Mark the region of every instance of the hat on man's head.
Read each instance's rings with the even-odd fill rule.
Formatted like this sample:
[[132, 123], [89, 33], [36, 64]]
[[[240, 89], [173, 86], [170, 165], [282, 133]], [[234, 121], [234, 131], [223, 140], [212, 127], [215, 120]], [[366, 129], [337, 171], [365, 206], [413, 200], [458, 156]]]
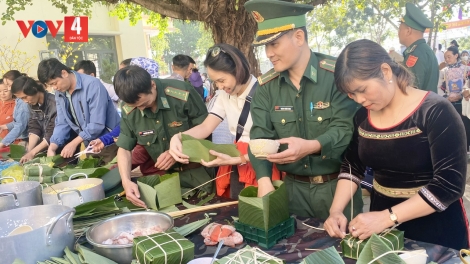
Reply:
[[244, 5], [245, 9], [252, 14], [257, 23], [258, 28], [253, 45], [255, 46], [264, 45], [277, 39], [290, 30], [306, 26], [306, 19], [305, 14], [313, 9], [313, 5], [298, 4], [281, 0], [249, 0]]
[[400, 22], [404, 23], [408, 26], [414, 29], [419, 31], [424, 32], [426, 28], [432, 28], [433, 24], [420, 9], [413, 4], [411, 3], [406, 3], [406, 12], [405, 17], [401, 18]]

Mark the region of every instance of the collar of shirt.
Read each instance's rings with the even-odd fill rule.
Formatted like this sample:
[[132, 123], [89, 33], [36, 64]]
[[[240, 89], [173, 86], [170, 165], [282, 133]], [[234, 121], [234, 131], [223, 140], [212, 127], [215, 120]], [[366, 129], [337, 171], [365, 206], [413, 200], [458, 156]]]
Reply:
[[185, 81], [183, 77], [179, 74], [175, 72], [174, 72], [167, 78], [170, 79], [174, 79], [182, 81]]
[[[245, 100], [252, 88], [254, 84], [257, 80], [253, 75], [251, 75], [248, 85], [244, 92], [240, 95], [239, 96], [233, 95], [234, 96], [230, 95], [229, 94], [229, 98], [232, 99], [232, 98], [236, 100], [238, 99], [241, 100], [245, 101]], [[220, 91], [222, 90], [217, 90]]]
[[420, 39], [416, 41], [410, 45], [410, 46], [405, 49], [404, 54], [405, 55], [406, 55], [412, 52], [415, 48], [413, 50], [413, 47], [426, 42], [425, 41], [424, 39]]
[[[311, 51], [310, 56], [309, 62], [306, 67], [303, 76], [302, 80], [304, 77], [315, 83], [317, 82], [317, 66], [319, 65], [318, 60], [318, 59], [315, 54]], [[291, 83], [290, 79], [289, 78], [289, 74], [288, 70], [286, 70], [282, 72], [281, 71], [279, 81], [279, 85], [281, 84], [281, 80]]]
[[170, 108], [164, 89], [163, 85], [159, 79], [152, 79], [153, 82], [155, 82], [157, 88], [156, 100], [157, 104], [157, 108], [155, 112], [152, 112], [150, 108], [147, 108], [141, 111], [142, 116], [146, 116], [150, 118], [156, 118], [159, 110], [170, 110]]

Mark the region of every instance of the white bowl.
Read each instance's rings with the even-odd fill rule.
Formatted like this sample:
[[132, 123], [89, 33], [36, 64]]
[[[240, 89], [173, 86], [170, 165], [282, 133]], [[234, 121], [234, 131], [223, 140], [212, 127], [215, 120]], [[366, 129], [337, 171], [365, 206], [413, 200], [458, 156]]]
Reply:
[[250, 148], [251, 151], [254, 156], [259, 159], [265, 159], [268, 155], [277, 153], [279, 148], [280, 144], [277, 140], [265, 139], [253, 139], [255, 140], [250, 140], [249, 144]]
[[422, 249], [423, 250], [416, 250], [410, 251], [406, 253], [400, 254], [399, 257], [404, 260], [405, 263], [410, 264], [426, 264], [427, 262], [428, 255], [426, 254], [426, 250]]
[[187, 263], [188, 264], [210, 264], [212, 259], [211, 257], [203, 257], [201, 258], [197, 258], [192, 260]]

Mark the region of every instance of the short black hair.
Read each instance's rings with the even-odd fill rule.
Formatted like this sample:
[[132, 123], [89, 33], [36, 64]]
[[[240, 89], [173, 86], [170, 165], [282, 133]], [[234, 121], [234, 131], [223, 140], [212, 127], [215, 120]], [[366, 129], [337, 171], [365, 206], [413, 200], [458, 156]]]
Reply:
[[117, 71], [117, 73], [115, 74], [113, 83], [115, 91], [119, 98], [126, 103], [133, 104], [139, 100], [141, 94], [151, 94], [151, 81], [152, 83], [151, 75], [144, 69], [138, 66], [132, 65], [133, 66], [128, 66]]
[[[235, 47], [228, 44], [217, 44], [212, 47], [208, 50], [204, 64], [205, 67], [208, 67], [214, 70], [224, 72], [230, 74], [235, 77], [237, 84], [243, 84], [247, 83], [251, 76], [250, 71], [250, 66], [244, 54], [240, 50]], [[219, 48], [219, 52], [215, 52], [213, 51]]]
[[126, 59], [122, 61], [121, 61], [120, 65], [124, 65], [126, 68], [126, 66], [130, 66], [130, 64], [132, 60], [132, 58], [128, 58], [130, 59]]
[[59, 60], [55, 58], [51, 58], [42, 61], [39, 63], [37, 72], [38, 78], [41, 83], [45, 83], [53, 79], [58, 78], [62, 78], [62, 71], [64, 70], [69, 73], [73, 72], [72, 71], [71, 69], [59, 61]]
[[456, 40], [452, 40], [450, 43], [457, 47], [458, 49], [459, 47], [459, 46]]
[[179, 54], [172, 58], [172, 64], [176, 67], [183, 70], [187, 70], [191, 62], [189, 56], [181, 54]]
[[441, 50], [442, 48], [442, 44], [438, 44], [438, 50]]
[[83, 69], [84, 73], [88, 75], [92, 74], [93, 73], [96, 77], [96, 67], [94, 63], [92, 61], [88, 60], [84, 60], [77, 62], [74, 66], [74, 70], [77, 71], [81, 69]]
[[187, 56], [189, 60], [190, 63], [195, 64], [196, 64], [195, 60], [190, 56]]
[[15, 70], [9, 70], [11, 71], [7, 71], [3, 76], [2, 81], [3, 83], [3, 79], [7, 79], [13, 81], [18, 78], [22, 76], [28, 76], [24, 73], [19, 72], [21, 71]]
[[14, 94], [21, 92], [29, 96], [31, 96], [35, 95], [39, 92], [46, 93], [44, 86], [35, 80], [29, 77], [23, 76], [16, 79], [15, 80], [12, 84], [11, 88], [11, 92]]

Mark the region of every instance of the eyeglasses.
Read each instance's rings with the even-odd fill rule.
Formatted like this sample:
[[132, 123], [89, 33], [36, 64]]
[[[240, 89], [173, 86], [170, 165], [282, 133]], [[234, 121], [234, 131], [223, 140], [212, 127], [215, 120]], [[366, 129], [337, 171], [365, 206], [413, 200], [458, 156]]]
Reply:
[[211, 56], [214, 57], [218, 56], [220, 53], [221, 52], [226, 53], [226, 51], [225, 51], [221, 48], [218, 46], [214, 46], [216, 47], [211, 48], [210, 53], [211, 51]]

